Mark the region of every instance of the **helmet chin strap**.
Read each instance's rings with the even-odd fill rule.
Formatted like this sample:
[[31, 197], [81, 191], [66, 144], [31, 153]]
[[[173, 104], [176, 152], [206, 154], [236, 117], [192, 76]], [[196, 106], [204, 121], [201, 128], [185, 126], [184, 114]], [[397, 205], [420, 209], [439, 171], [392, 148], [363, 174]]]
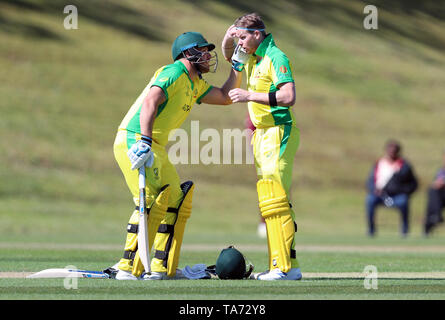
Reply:
[[202, 79], [202, 72], [201, 68], [202, 68], [200, 63], [195, 63], [197, 62], [193, 63], [192, 63], [195, 68], [200, 79]]

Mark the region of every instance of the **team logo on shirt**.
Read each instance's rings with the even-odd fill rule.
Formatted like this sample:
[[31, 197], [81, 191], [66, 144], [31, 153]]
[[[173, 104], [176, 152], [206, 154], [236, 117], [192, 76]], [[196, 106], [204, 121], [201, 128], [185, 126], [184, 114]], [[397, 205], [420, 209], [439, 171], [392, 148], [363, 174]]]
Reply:
[[288, 70], [286, 66], [285, 67], [284, 65], [279, 68], [279, 69], [281, 73], [287, 73]]
[[169, 80], [169, 78], [167, 77], [163, 77], [165, 78], [162, 78], [158, 81], [162, 82], [165, 82]]

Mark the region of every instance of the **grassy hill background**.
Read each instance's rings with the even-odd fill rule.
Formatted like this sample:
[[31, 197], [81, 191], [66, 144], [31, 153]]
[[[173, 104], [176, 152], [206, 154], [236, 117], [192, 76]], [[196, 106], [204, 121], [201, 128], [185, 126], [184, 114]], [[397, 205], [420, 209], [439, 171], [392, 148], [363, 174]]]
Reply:
[[[382, 154], [384, 142], [390, 137], [402, 141], [404, 155], [412, 162], [421, 184], [412, 201], [412, 235], [407, 242], [421, 242], [421, 225], [424, 213], [426, 189], [441, 162], [445, 141], [445, 90], [445, 34], [445, 11], [439, 1], [331, 1], [262, 1], [260, 9], [255, 1], [164, 1], [69, 1], [79, 9], [78, 30], [65, 30], [63, 26], [65, 1], [0, 0], [0, 242], [33, 242], [123, 243], [126, 224], [132, 209], [131, 198], [112, 152], [114, 137], [120, 121], [158, 67], [171, 62], [171, 42], [183, 31], [199, 31], [216, 44], [220, 62], [217, 73], [204, 76], [210, 83], [221, 86], [231, 67], [223, 61], [220, 44], [226, 29], [240, 14], [255, 11], [261, 14], [279, 46], [287, 53], [293, 64], [297, 91], [297, 102], [293, 108], [301, 133], [301, 144], [295, 160], [292, 199], [299, 226], [299, 238], [302, 243], [366, 242], [364, 212], [364, 181], [374, 160]], [[256, 242], [258, 215], [254, 167], [247, 165], [200, 165], [178, 165], [178, 171], [183, 180], [193, 180], [196, 184], [193, 215], [189, 222], [185, 242]], [[238, 104], [226, 107], [201, 105], [194, 108], [188, 120], [199, 120], [200, 129], [244, 128], [246, 105]], [[398, 241], [399, 215], [389, 209], [378, 212], [380, 237], [374, 241]], [[375, 4], [379, 10], [379, 30], [365, 30], [363, 9], [366, 4]], [[444, 230], [439, 230], [430, 242], [443, 243]], [[184, 124], [184, 129], [190, 129], [189, 121]]]

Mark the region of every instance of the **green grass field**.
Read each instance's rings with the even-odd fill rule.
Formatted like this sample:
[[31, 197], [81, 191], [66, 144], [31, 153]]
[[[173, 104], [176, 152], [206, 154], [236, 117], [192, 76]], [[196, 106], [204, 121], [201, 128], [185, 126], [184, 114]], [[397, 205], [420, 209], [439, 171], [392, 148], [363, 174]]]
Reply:
[[[442, 270], [445, 262], [445, 249], [439, 252], [422, 252], [422, 249], [404, 245], [405, 251], [399, 247], [390, 252], [385, 252], [385, 247], [375, 248], [368, 253], [364, 244], [362, 253], [348, 252], [347, 247], [335, 248], [314, 249], [310, 247], [298, 254], [303, 270], [304, 280], [292, 282], [265, 282], [250, 280], [196, 280], [148, 281], [121, 281], [106, 279], [79, 279], [74, 288], [65, 288], [65, 279], [25, 279], [24, 275], [32, 271], [48, 268], [63, 268], [71, 264], [81, 269], [99, 270], [114, 260], [120, 253], [114, 249], [105, 250], [77, 249], [1, 249], [1, 255], [9, 259], [2, 259], [0, 263], [1, 270], [13, 278], [0, 278], [0, 299], [24, 299], [57, 300], [63, 299], [128, 300], [249, 300], [336, 299], [361, 299], [396, 300], [405, 299], [416, 300], [443, 299], [445, 295], [445, 274]], [[199, 263], [214, 264], [219, 251], [217, 245], [198, 251], [187, 248], [186, 244], [180, 266]], [[365, 288], [363, 272], [366, 265], [376, 265], [379, 276], [376, 289]], [[264, 250], [243, 250], [248, 259], [254, 263], [257, 270], [264, 270], [266, 266]], [[22, 273], [12, 274], [19, 269]]]
[[[333, 299], [387, 300], [408, 299], [444, 299], [445, 229], [441, 226], [429, 239], [421, 236], [427, 187], [440, 164], [444, 146], [445, 56], [445, 14], [439, 2], [371, 1], [379, 8], [379, 30], [368, 31], [363, 28], [363, 2], [345, 0], [323, 1], [264, 0], [260, 9], [256, 3], [227, 0], [201, 1], [73, 0], [79, 11], [79, 30], [64, 30], [63, 25], [65, 0], [0, 0], [0, 291], [0, 299], [38, 299], [53, 300], [76, 299], [192, 299], [207, 300], [230, 299]], [[297, 246], [304, 279], [295, 283], [263, 283], [252, 281], [172, 281], [151, 283], [80, 279], [77, 290], [65, 290], [62, 279], [42, 280], [23, 279], [23, 274], [48, 268], [74, 265], [83, 269], [101, 270], [117, 262], [122, 253], [128, 219], [133, 209], [130, 194], [114, 159], [112, 148], [117, 126], [157, 68], [170, 62], [171, 43], [179, 33], [190, 30], [203, 32], [207, 39], [215, 43], [220, 62], [217, 73], [204, 76], [211, 84], [222, 85], [231, 67], [223, 61], [220, 46], [225, 30], [239, 16], [252, 10], [262, 14], [277, 43], [293, 62], [298, 101], [293, 108], [301, 134], [301, 144], [294, 163], [292, 198], [299, 228]], [[214, 264], [221, 249], [232, 244], [239, 246], [260, 272], [266, 268], [266, 242], [256, 236], [258, 213], [254, 166], [245, 165], [197, 165], [177, 165], [181, 179], [195, 181], [193, 213], [188, 223], [180, 267], [197, 263]], [[391, 137], [401, 140], [404, 154], [413, 164], [421, 185], [411, 201], [411, 235], [405, 239], [399, 238], [399, 213], [386, 209], [378, 211], [378, 237], [367, 239], [364, 212], [364, 181], [374, 160], [381, 155], [384, 142]], [[225, 107], [201, 105], [193, 109], [190, 119], [199, 121], [200, 129], [243, 128], [247, 110], [244, 104]], [[377, 290], [365, 290], [362, 278], [348, 275], [363, 272], [366, 265], [374, 265], [382, 275]], [[182, 127], [190, 130], [190, 120]]]

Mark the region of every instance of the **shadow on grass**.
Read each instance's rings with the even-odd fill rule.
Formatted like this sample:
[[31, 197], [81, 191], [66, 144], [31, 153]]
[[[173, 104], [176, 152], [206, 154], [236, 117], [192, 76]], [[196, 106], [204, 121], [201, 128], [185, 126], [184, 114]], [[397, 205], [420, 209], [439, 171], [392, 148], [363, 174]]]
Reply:
[[[142, 12], [130, 7], [126, 6], [118, 1], [91, 1], [71, 0], [69, 4], [77, 7], [78, 13], [79, 29], [83, 19], [87, 19], [107, 27], [111, 27], [117, 30], [152, 41], [165, 41], [166, 37], [162, 35], [162, 21], [160, 17], [152, 15], [148, 15], [146, 11]], [[63, 21], [68, 14], [63, 14], [64, 7], [68, 4], [65, 0], [42, 1], [32, 0], [0, 0], [0, 6], [5, 5], [15, 7], [18, 12], [23, 11], [30, 11], [42, 14], [57, 16], [60, 20], [60, 27], [59, 31], [63, 32]], [[24, 19], [13, 19], [0, 16], [0, 29], [7, 32], [20, 34], [24, 36], [40, 39], [63, 40], [62, 36], [54, 31], [44, 27], [24, 21]]]
[[[274, 6], [273, 1], [262, 1], [261, 6], [259, 6], [257, 2], [249, 1], [227, 0], [213, 0], [212, 3], [219, 3], [228, 7], [238, 10], [241, 14], [255, 12], [261, 15], [264, 20], [270, 22], [274, 22], [275, 17], [271, 14], [271, 10]], [[233, 16], [228, 12], [216, 10], [212, 5], [209, 5], [210, 1], [206, 0], [182, 0], [192, 6], [194, 6], [208, 13], [209, 15], [216, 16], [223, 19], [227, 19], [233, 22], [238, 16]]]
[[323, 1], [301, 0], [297, 2], [301, 13], [297, 18], [303, 20], [309, 24], [329, 28], [345, 28], [352, 32], [364, 32], [363, 21], [366, 15], [363, 12], [365, 5], [375, 5], [378, 10], [378, 29], [367, 33], [368, 34], [377, 37], [382, 37], [389, 41], [393, 42], [401, 47], [406, 39], [417, 42], [436, 50], [441, 51], [445, 50], [445, 37], [441, 34], [429, 29], [423, 22], [431, 20], [424, 17], [420, 20], [415, 19], [420, 16], [425, 16], [445, 22], [445, 10], [443, 6], [440, 2], [431, 0], [420, 1], [408, 0], [396, 0], [392, 1], [374, 0], [363, 2], [363, 6], [355, 5], [351, 5], [350, 1], [341, 0], [333, 1]]
[[[381, 37], [401, 47], [406, 39], [420, 43], [436, 50], [443, 51], [445, 47], [445, 37], [436, 31], [430, 30], [423, 22], [427, 19], [415, 20], [422, 15], [445, 22], [445, 8], [440, 2], [432, 0], [419, 1], [413, 0], [397, 0], [391, 1], [375, 0], [363, 1], [362, 5], [346, 0], [321, 1], [307, 0], [285, 0], [286, 5], [283, 9], [272, 1], [262, 1], [261, 6], [254, 2], [249, 2], [233, 0], [183, 0], [183, 2], [196, 7], [206, 12], [211, 16], [234, 21], [237, 17], [232, 15], [230, 10], [218, 10], [222, 5], [237, 10], [241, 13], [258, 12], [268, 24], [280, 26], [283, 21], [280, 21], [280, 12], [286, 9], [286, 14], [294, 17], [311, 25], [328, 29], [336, 28], [350, 32], [364, 32], [363, 21], [365, 15], [363, 11], [364, 6], [370, 4], [376, 5], [379, 10], [379, 29], [374, 32], [366, 32], [369, 36]], [[142, 11], [123, 4], [116, 0], [100, 0], [90, 1], [72, 0], [69, 4], [77, 6], [79, 16], [79, 25], [85, 19], [149, 40], [158, 41], [165, 41], [169, 39], [162, 32], [164, 27], [162, 17], [157, 14], [148, 14], [149, 10]], [[58, 40], [63, 38], [52, 30], [18, 19], [12, 19], [0, 16], [0, 30], [22, 34], [29, 37]], [[33, 0], [0, 0], [0, 5], [12, 6], [20, 10], [31, 11], [46, 14], [56, 15], [60, 17], [61, 25], [65, 16], [63, 9], [68, 3], [64, 0], [43, 1]], [[299, 30], [287, 30], [294, 33], [296, 37], [301, 38], [304, 33]], [[146, 8], [150, 8], [150, 1], [146, 1]], [[390, 18], [383, 13], [391, 13]]]
[[7, 33], [22, 34], [27, 37], [31, 38], [35, 38], [53, 40], [63, 40], [61, 36], [56, 33], [41, 26], [35, 24], [29, 23], [22, 21], [15, 20], [5, 17], [0, 14], [0, 30]]
[[[290, 39], [295, 39], [298, 47], [313, 50], [320, 45], [308, 36], [306, 30], [299, 29], [294, 22], [280, 19], [282, 13], [313, 27], [322, 28], [329, 32], [334, 29], [342, 33], [356, 33], [364, 36], [371, 41], [377, 37], [391, 44], [396, 50], [410, 55], [417, 56], [429, 63], [441, 64], [443, 62], [428, 55], [413, 43], [420, 44], [441, 53], [445, 50], [445, 35], [437, 30], [430, 29], [430, 22], [438, 20], [440, 24], [445, 22], [445, 8], [440, 2], [432, 0], [419, 1], [413, 0], [396, 0], [392, 1], [376, 0], [363, 1], [337, 0], [328, 1], [322, 0], [285, 0], [279, 6], [273, 1], [262, 1], [260, 7], [257, 3], [233, 0], [213, 0], [212, 2], [204, 0], [182, 0], [190, 5], [196, 7], [212, 16], [233, 22], [239, 16], [233, 16], [233, 10], [220, 10], [219, 7], [224, 6], [238, 11], [242, 14], [256, 12], [262, 16], [269, 31], [283, 33], [290, 35]], [[363, 11], [365, 6], [370, 4], [376, 6], [378, 10], [378, 30], [365, 30], [362, 23], [366, 16]], [[412, 41], [411, 45], [407, 45], [407, 40]], [[220, 6], [214, 6], [216, 2]]]

